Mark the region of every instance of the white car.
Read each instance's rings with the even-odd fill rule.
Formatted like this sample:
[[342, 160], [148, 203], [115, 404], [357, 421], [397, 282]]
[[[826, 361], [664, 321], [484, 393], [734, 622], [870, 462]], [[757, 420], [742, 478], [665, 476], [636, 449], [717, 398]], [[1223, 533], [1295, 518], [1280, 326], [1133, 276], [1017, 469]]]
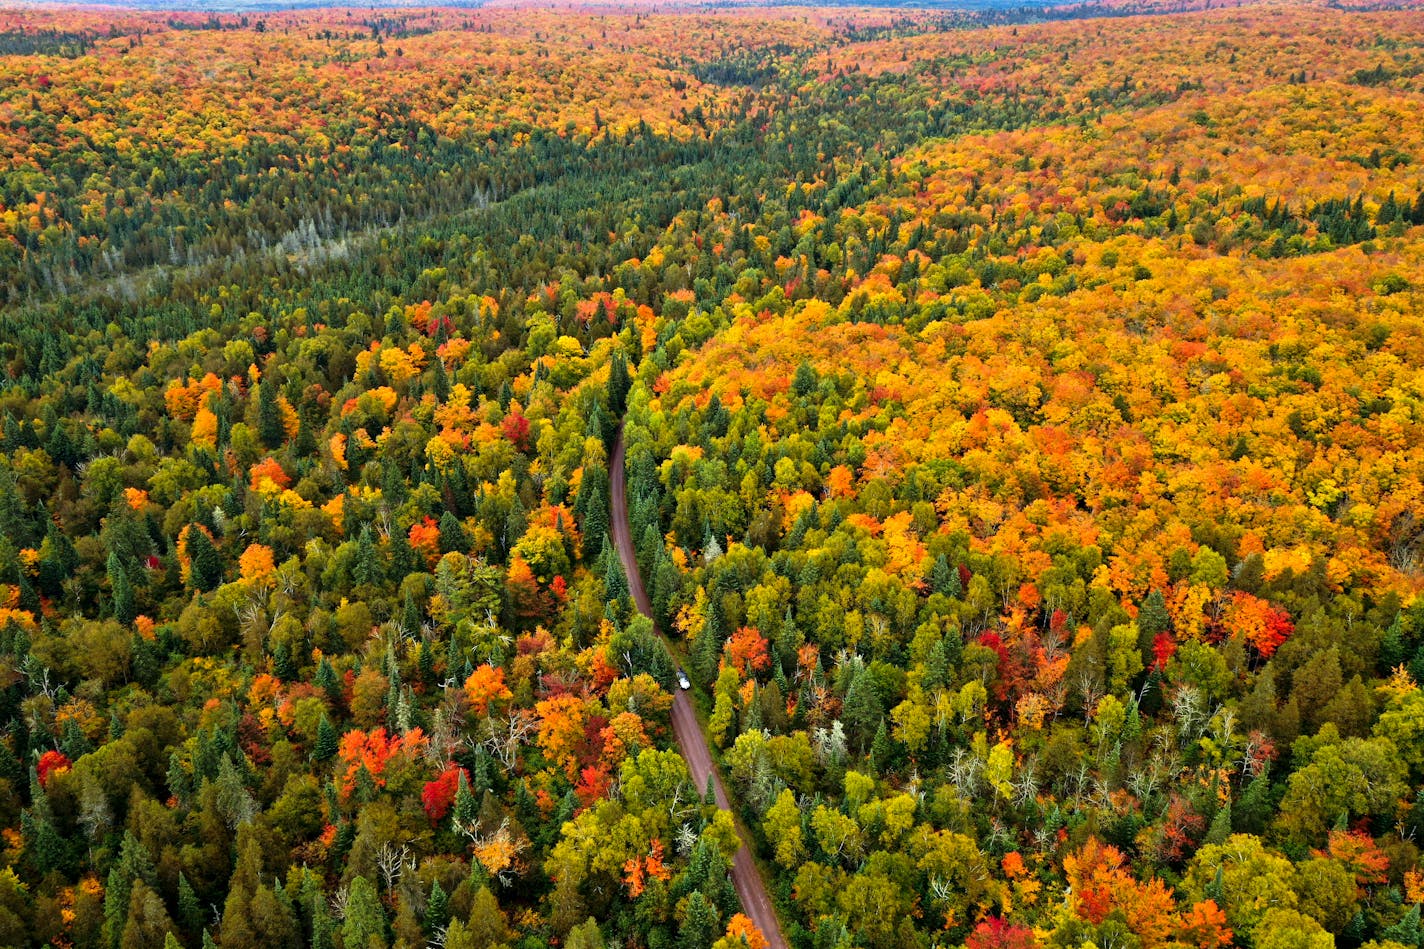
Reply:
[[680, 666], [677, 670], [678, 685], [683, 690], [688, 690], [690, 687], [690, 682], [684, 670]]

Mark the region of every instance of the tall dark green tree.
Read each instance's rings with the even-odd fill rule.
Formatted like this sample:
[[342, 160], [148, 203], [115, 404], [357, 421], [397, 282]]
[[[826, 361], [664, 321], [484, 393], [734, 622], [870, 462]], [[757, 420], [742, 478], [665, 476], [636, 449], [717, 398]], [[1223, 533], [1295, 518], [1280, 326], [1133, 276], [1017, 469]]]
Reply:
[[219, 552], [205, 530], [194, 524], [189, 527], [187, 535], [187, 544], [191, 567], [189, 577], [190, 585], [200, 591], [211, 591], [222, 582], [223, 572], [223, 563]]
[[133, 589], [127, 573], [116, 552], [110, 552], [107, 562], [107, 573], [111, 591], [113, 612], [116, 619], [125, 625], [132, 623], [137, 614]]

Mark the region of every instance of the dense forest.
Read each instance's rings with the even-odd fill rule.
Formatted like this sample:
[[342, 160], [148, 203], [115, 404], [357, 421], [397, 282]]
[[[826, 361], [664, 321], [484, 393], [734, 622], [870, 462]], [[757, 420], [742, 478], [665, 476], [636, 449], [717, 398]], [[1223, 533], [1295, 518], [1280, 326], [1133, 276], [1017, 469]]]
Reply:
[[[1000, 949], [1424, 949], [1424, 22], [1416, 12], [1274, 2], [1220, 10], [1114, 4], [956, 13], [787, 7], [721, 11], [327, 10], [226, 14], [0, 10], [0, 946], [765, 949], [730, 875], [741, 840], [750, 842], [788, 946]], [[671, 710], [690, 695], [734, 806], [725, 811], [677, 751]], [[613, 540], [615, 445], [626, 449], [627, 515], [653, 617], [641, 615]]]

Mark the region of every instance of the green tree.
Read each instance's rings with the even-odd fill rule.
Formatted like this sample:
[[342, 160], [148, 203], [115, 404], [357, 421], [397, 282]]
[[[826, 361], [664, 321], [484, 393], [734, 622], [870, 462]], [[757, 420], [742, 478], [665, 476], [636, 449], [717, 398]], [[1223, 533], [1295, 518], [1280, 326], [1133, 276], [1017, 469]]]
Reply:
[[1209, 898], [1215, 899], [1224, 911], [1231, 926], [1237, 932], [1254, 932], [1268, 909], [1276, 908], [1294, 909], [1298, 900], [1295, 868], [1287, 858], [1264, 847], [1258, 837], [1236, 833], [1221, 844], [1209, 844], [1202, 847], [1193, 859], [1183, 880], [1183, 890], [1196, 902]]
[[132, 623], [137, 614], [135, 605], [134, 592], [127, 573], [116, 552], [111, 551], [107, 560], [107, 573], [113, 601], [114, 616], [119, 622], [126, 625]]
[[223, 564], [219, 552], [205, 531], [193, 524], [188, 531], [188, 553], [191, 560], [190, 583], [196, 589], [204, 592], [213, 590], [222, 582], [223, 572]]
[[345, 920], [341, 929], [343, 945], [349, 948], [374, 949], [387, 946], [387, 920], [375, 888], [366, 877], [358, 875], [351, 881], [347, 895]]
[[286, 434], [277, 397], [277, 388], [275, 382], [268, 380], [258, 384], [258, 409], [257, 430], [258, 436], [269, 449], [278, 449], [286, 440]]

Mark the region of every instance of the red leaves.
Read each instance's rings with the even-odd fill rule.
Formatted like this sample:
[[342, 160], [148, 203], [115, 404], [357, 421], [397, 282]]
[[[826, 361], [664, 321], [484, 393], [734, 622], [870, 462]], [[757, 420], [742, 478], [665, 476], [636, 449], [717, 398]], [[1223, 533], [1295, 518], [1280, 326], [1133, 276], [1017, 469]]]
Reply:
[[1152, 642], [1152, 650], [1154, 659], [1152, 668], [1159, 671], [1163, 670], [1174, 655], [1177, 650], [1177, 644], [1169, 632], [1159, 632]]
[[1289, 614], [1264, 600], [1242, 591], [1233, 593], [1223, 613], [1221, 626], [1229, 634], [1243, 638], [1262, 658], [1269, 658], [1294, 631], [1294, 626]]
[[573, 788], [582, 806], [588, 806], [597, 801], [607, 797], [611, 784], [611, 777], [604, 768], [596, 765], [590, 765], [582, 768], [580, 772], [580, 782]]
[[522, 413], [515, 411], [506, 416], [501, 425], [502, 436], [521, 452], [526, 452], [529, 447], [530, 422]]
[[468, 772], [451, 762], [438, 777], [424, 785], [421, 797], [424, 809], [433, 825], [445, 817], [453, 806], [458, 790], [460, 774], [464, 773], [468, 782]]
[[1038, 943], [1033, 931], [1027, 927], [1012, 924], [1000, 917], [986, 917], [975, 928], [966, 939], [965, 944], [966, 949], [1034, 949]]
[[43, 753], [37, 764], [38, 779], [42, 787], [47, 786], [48, 777], [55, 772], [68, 770], [71, 766], [71, 761], [66, 755], [56, 750], [50, 750]]

